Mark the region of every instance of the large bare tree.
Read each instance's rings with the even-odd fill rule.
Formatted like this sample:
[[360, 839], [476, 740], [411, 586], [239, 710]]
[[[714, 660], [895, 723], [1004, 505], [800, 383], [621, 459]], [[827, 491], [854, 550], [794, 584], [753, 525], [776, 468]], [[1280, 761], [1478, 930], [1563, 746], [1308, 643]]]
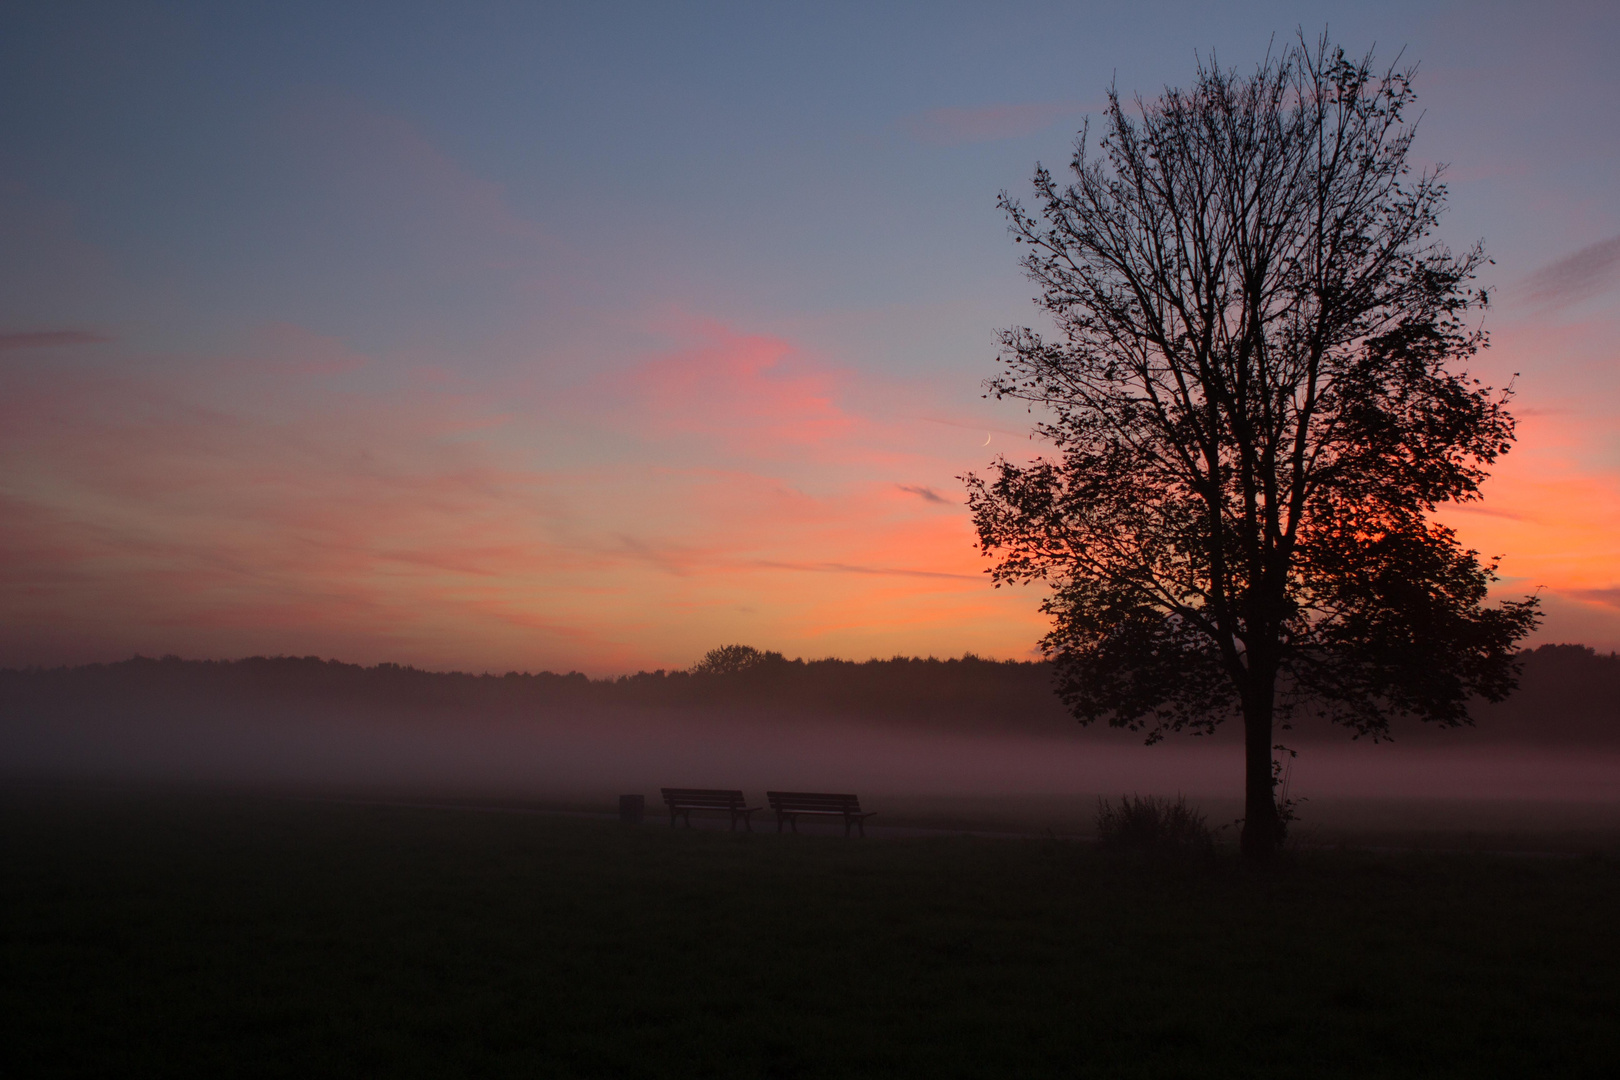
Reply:
[[1488, 300], [1473, 284], [1482, 249], [1455, 256], [1433, 238], [1446, 193], [1438, 171], [1412, 172], [1411, 71], [1348, 58], [1325, 40], [1296, 43], [1246, 75], [1201, 62], [1193, 85], [1129, 107], [1114, 92], [1097, 150], [1082, 131], [1066, 186], [1037, 166], [1034, 213], [1004, 193], [1000, 199], [1057, 336], [1019, 327], [1002, 333], [1004, 371], [986, 385], [995, 396], [1029, 401], [1053, 455], [1024, 464], [998, 458], [988, 477], [965, 477], [982, 548], [997, 558], [996, 583], [1045, 581], [1053, 627], [1044, 641], [1064, 701], [1083, 723], [1101, 719], [1159, 736], [1242, 718], [1246, 751], [1244, 854], [1265, 858], [1284, 837], [1274, 786], [1275, 731], [1303, 706], [1377, 739], [1403, 713], [1449, 726], [1467, 722], [1470, 696], [1499, 700], [1516, 686], [1515, 645], [1537, 622], [1536, 599], [1486, 604], [1495, 568], [1431, 518], [1439, 504], [1476, 499], [1487, 468], [1514, 440], [1506, 393], [1481, 385], [1460, 367], [1486, 343], [1472, 317]]

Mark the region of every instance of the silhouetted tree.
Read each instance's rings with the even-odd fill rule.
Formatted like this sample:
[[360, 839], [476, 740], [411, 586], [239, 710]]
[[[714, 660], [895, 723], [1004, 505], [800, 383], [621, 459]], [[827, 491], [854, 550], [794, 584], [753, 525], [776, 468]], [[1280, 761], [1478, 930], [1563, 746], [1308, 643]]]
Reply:
[[1537, 622], [1536, 599], [1485, 606], [1494, 568], [1429, 517], [1440, 503], [1475, 499], [1489, 463], [1507, 451], [1515, 433], [1506, 398], [1458, 369], [1486, 340], [1464, 320], [1488, 298], [1470, 285], [1484, 255], [1478, 246], [1458, 258], [1431, 238], [1446, 196], [1438, 172], [1410, 172], [1412, 69], [1374, 71], [1371, 54], [1356, 62], [1323, 39], [1313, 47], [1303, 39], [1246, 76], [1200, 63], [1193, 86], [1137, 103], [1134, 117], [1113, 92], [1098, 155], [1081, 132], [1067, 187], [1037, 166], [1038, 214], [1003, 193], [1000, 200], [1058, 339], [1022, 327], [1002, 333], [1004, 372], [986, 384], [994, 396], [1026, 400], [1047, 414], [1036, 430], [1057, 453], [1024, 465], [998, 458], [988, 479], [966, 476], [979, 539], [999, 583], [1047, 581], [1053, 628], [1044, 641], [1063, 700], [1083, 723], [1101, 719], [1159, 736], [1242, 717], [1246, 749], [1244, 854], [1266, 857], [1285, 830], [1274, 796], [1274, 729], [1302, 704], [1377, 739], [1397, 714], [1453, 725], [1466, 722], [1469, 695], [1501, 700], [1516, 684], [1512, 646]]
[[717, 647], [708, 651], [700, 661], [693, 665], [691, 671], [695, 674], [724, 675], [740, 673], [767, 663], [784, 661], [782, 654], [771, 651], [762, 652], [750, 646], [737, 644]]

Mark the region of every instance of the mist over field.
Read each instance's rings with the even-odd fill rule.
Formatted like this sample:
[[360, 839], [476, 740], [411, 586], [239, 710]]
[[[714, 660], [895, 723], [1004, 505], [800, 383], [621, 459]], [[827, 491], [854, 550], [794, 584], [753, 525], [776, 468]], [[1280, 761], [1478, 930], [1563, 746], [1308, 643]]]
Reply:
[[[1183, 793], [1223, 813], [1242, 787], [1236, 724], [1211, 737], [1178, 736], [1144, 747], [1140, 733], [1075, 724], [1049, 690], [1045, 665], [969, 659], [777, 663], [723, 676], [657, 672], [609, 681], [552, 675], [471, 676], [300, 659], [258, 659], [229, 663], [143, 660], [81, 668], [0, 672], [0, 771], [12, 778], [200, 783], [367, 796], [508, 799], [603, 807], [618, 793], [641, 792], [654, 801], [659, 786], [737, 787], [758, 799], [766, 788], [854, 791], [869, 799], [922, 797], [937, 809], [957, 800], [1034, 796], [1069, 804], [1074, 818], [1096, 794]], [[1504, 704], [1476, 707], [1477, 727], [1448, 730], [1397, 726], [1394, 742], [1353, 741], [1341, 730], [1305, 725], [1280, 737], [1301, 752], [1289, 765], [1289, 795], [1318, 800], [1522, 801], [1620, 805], [1620, 659], [1576, 646], [1548, 646], [1526, 655], [1521, 691]]]

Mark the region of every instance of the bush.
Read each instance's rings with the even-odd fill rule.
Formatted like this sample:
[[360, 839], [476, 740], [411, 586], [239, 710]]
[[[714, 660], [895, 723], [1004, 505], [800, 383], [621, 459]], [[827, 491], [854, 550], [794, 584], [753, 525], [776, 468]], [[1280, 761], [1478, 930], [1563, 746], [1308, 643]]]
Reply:
[[1097, 829], [1099, 840], [1103, 847], [1116, 850], [1168, 852], [1208, 852], [1214, 850], [1215, 838], [1203, 815], [1187, 804], [1183, 796], [1173, 800], [1151, 796], [1122, 796], [1117, 808], [1104, 798], [1098, 800]]

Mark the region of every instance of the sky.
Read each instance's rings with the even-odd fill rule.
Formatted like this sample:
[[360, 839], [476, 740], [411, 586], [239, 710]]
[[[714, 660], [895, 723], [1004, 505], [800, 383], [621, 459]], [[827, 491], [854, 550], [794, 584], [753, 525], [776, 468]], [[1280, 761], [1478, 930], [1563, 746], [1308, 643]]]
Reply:
[[963, 473], [1035, 451], [1024, 410], [983, 398], [1001, 327], [1038, 321], [995, 196], [1026, 193], [1036, 161], [1060, 168], [1112, 82], [1129, 97], [1189, 82], [1199, 56], [1242, 68], [1297, 31], [1419, 64], [1417, 162], [1448, 165], [1447, 243], [1487, 245], [1492, 346], [1472, 367], [1491, 384], [1514, 384], [1521, 436], [1476, 503], [1442, 512], [1467, 545], [1501, 559], [1499, 596], [1541, 595], [1548, 617], [1535, 639], [1620, 648], [1620, 71], [1620, 10], [1609, 4], [712, 4], [9, 4], [0, 15], [0, 448], [0, 665], [82, 663], [145, 656], [316, 655], [444, 669], [615, 672], [687, 666], [714, 646], [738, 641], [796, 656], [1036, 655], [1039, 592], [990, 587], [964, 505]]

